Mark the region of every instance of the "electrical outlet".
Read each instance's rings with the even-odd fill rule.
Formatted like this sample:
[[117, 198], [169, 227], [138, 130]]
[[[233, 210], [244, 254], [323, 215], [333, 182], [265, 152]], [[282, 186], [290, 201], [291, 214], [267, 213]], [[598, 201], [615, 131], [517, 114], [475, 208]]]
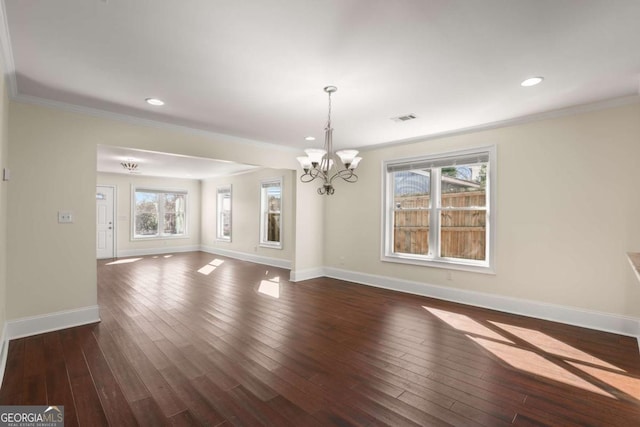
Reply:
[[447, 271], [446, 274], [446, 279], [449, 281], [453, 280], [452, 279], [452, 273], [451, 271]]

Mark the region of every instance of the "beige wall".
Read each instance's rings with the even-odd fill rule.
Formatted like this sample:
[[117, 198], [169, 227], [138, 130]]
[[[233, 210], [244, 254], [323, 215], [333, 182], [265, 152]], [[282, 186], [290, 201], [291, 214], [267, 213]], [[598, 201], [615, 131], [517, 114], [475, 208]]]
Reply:
[[[264, 168], [257, 171], [220, 178], [214, 178], [203, 181], [202, 188], [202, 244], [209, 248], [240, 252], [265, 257], [291, 261], [294, 254], [294, 217], [295, 213], [294, 182], [294, 172], [290, 170]], [[282, 219], [283, 223], [283, 245], [282, 249], [259, 247], [260, 193], [260, 180], [283, 177]], [[220, 241], [216, 239], [216, 192], [218, 187], [232, 185], [232, 242]]]
[[[440, 139], [367, 150], [359, 170], [360, 181], [356, 184], [336, 184], [336, 194], [330, 197], [315, 196], [315, 186], [299, 184], [293, 172], [289, 172], [290, 207], [295, 210], [285, 226], [285, 250], [268, 250], [257, 254], [293, 260], [294, 269], [309, 270], [325, 266], [443, 286], [625, 315], [640, 316], [640, 288], [625, 258], [625, 251], [640, 251], [640, 198], [636, 187], [640, 149], [640, 104], [610, 109]], [[9, 104], [9, 142], [11, 182], [0, 184], [4, 195], [9, 187], [6, 204], [8, 226], [5, 252], [6, 258], [6, 319], [12, 319], [96, 305], [95, 224], [96, 144], [114, 145], [242, 162], [290, 170], [295, 168], [295, 153], [223, 138], [149, 127], [14, 102]], [[381, 165], [383, 160], [490, 144], [498, 145], [497, 275], [490, 275], [453, 271], [452, 280], [446, 280], [446, 270], [380, 262]], [[210, 202], [202, 202], [201, 244], [216, 245], [214, 230], [205, 219], [215, 212]], [[233, 231], [238, 251], [253, 251], [258, 233], [249, 231], [255, 242], [244, 241]], [[74, 224], [57, 224], [57, 210], [72, 210], [76, 218]], [[239, 224], [237, 198], [240, 182], [234, 184], [234, 230]], [[203, 194], [215, 191], [215, 181], [202, 184]], [[6, 137], [2, 138], [1, 160], [6, 165]], [[7, 132], [5, 112], [2, 131]], [[4, 220], [0, 208], [0, 230]]]
[[[8, 269], [7, 288], [7, 314], [10, 319], [56, 312], [97, 305], [95, 249], [95, 184], [96, 144], [90, 142], [96, 135], [89, 121], [64, 122], [65, 115], [50, 109], [28, 107], [11, 102], [9, 114], [9, 139], [12, 177], [8, 197], [8, 223], [7, 244], [10, 249], [7, 256]], [[73, 224], [57, 224], [57, 213], [60, 209], [72, 211], [75, 219]]]
[[[112, 185], [116, 187], [116, 247], [118, 256], [130, 254], [136, 251], [167, 251], [198, 247], [200, 243], [201, 184], [199, 180], [146, 177], [124, 174], [97, 173], [97, 185]], [[155, 189], [178, 190], [184, 190], [188, 191], [187, 204], [187, 236], [174, 238], [156, 239], [133, 240], [131, 229], [132, 212], [131, 208], [132, 196], [132, 186], [137, 186]]]
[[[632, 105], [457, 136], [365, 151], [359, 171], [359, 184], [340, 186], [328, 201], [326, 213], [326, 240], [324, 260], [326, 266], [437, 285], [623, 315], [640, 316], [640, 284], [634, 278], [625, 255], [626, 251], [640, 250], [640, 193], [638, 189], [640, 165], [640, 103]], [[446, 280], [447, 270], [380, 262], [381, 232], [382, 164], [385, 160], [492, 144], [497, 145], [497, 210], [496, 275], [452, 271], [452, 280]]]
[[[9, 166], [8, 157], [8, 104], [9, 104], [5, 78], [0, 79], [0, 336], [4, 328], [6, 317], [6, 306], [7, 258], [7, 239], [6, 235], [7, 227], [7, 195], [9, 182], [2, 181], [1, 174], [3, 169]], [[0, 68], [0, 76], [4, 74]]]
[[[9, 149], [11, 156], [12, 179], [8, 196], [8, 212], [7, 261], [7, 319], [14, 319], [97, 305], [95, 249], [95, 218], [96, 148], [98, 144], [120, 146], [242, 162], [293, 170], [296, 166], [295, 153], [280, 150], [272, 146], [252, 144], [233, 138], [145, 126], [11, 101], [9, 105]], [[74, 224], [57, 224], [57, 213], [60, 209], [74, 211], [75, 220]]]
[[298, 177], [302, 171], [298, 171], [296, 178], [296, 198], [295, 235], [296, 255], [293, 260], [294, 264], [292, 271], [293, 280], [304, 279], [306, 271], [314, 276], [314, 270], [324, 265], [323, 255], [325, 242], [324, 238], [325, 230], [324, 219], [325, 199], [333, 196], [321, 196], [317, 194], [318, 183], [301, 183]]

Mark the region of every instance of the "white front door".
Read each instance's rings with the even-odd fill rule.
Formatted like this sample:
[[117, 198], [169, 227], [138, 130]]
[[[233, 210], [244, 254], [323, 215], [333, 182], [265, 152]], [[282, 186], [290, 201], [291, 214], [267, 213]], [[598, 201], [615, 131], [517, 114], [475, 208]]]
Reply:
[[115, 194], [115, 188], [108, 186], [96, 186], [96, 193], [97, 235], [97, 259], [111, 258], [115, 258], [114, 247], [114, 212], [115, 204], [114, 200]]

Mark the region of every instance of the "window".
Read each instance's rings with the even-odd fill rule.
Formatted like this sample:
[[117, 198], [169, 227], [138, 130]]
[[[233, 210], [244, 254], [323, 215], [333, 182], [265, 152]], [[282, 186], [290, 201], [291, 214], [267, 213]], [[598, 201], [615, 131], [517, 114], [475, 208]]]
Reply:
[[216, 237], [220, 240], [231, 241], [231, 185], [226, 187], [219, 187], [217, 190], [217, 203], [216, 207], [217, 213], [217, 228]]
[[385, 162], [385, 196], [383, 250], [382, 260], [386, 261], [489, 272], [493, 272], [493, 241], [494, 228], [493, 220], [495, 169], [495, 146], [410, 159], [389, 161]]
[[186, 235], [186, 207], [187, 191], [166, 191], [151, 189], [142, 189], [138, 188], [134, 189], [133, 212], [133, 239], [152, 238], [160, 238]]
[[261, 182], [261, 208], [260, 231], [260, 245], [268, 247], [282, 248], [282, 243], [281, 239], [282, 231], [282, 219], [281, 215], [282, 201], [282, 179], [274, 179]]

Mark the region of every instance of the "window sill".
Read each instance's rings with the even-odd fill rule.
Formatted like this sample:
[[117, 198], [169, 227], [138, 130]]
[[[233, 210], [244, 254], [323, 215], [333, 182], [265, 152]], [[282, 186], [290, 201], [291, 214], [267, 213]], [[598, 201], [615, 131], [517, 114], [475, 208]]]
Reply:
[[484, 274], [495, 275], [496, 273], [494, 268], [484, 263], [475, 263], [471, 262], [467, 263], [444, 259], [440, 260], [429, 260], [403, 255], [383, 255], [380, 261], [413, 265], [425, 267], [440, 268], [444, 269], [480, 273]]

